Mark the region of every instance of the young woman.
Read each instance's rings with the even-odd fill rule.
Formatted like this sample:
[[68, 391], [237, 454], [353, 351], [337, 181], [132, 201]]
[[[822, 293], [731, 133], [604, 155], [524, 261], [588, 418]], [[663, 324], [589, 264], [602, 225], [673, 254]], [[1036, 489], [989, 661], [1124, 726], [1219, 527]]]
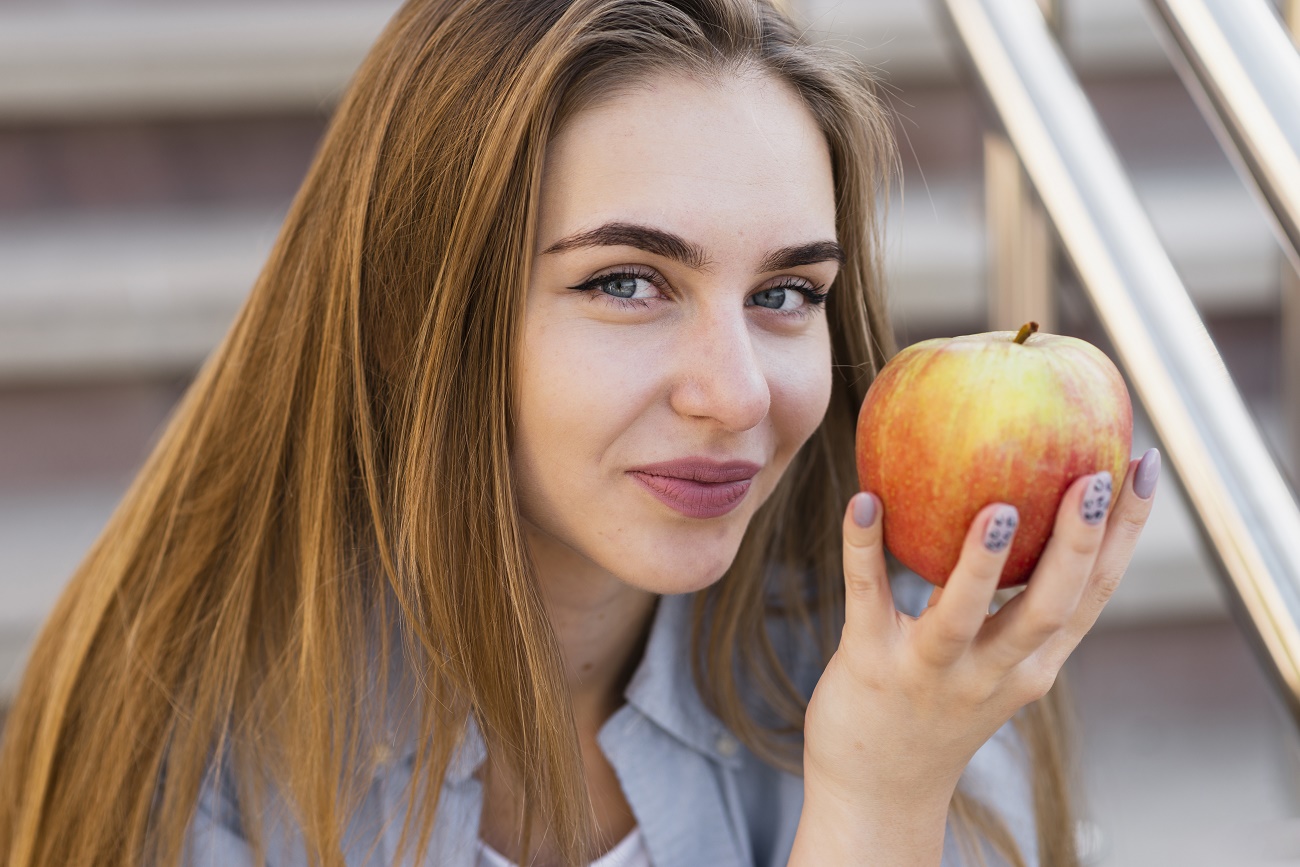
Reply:
[[345, 97], [265, 269], [227, 338], [201, 371], [133, 486], [62, 597], [35, 649], [0, 752], [0, 861], [9, 866], [112, 864], [601, 864], [640, 865], [1076, 863], [1058, 720], [1044, 695], [1118, 583], [1150, 507], [1157, 458], [1131, 464], [1108, 521], [1086, 522], [1081, 498], [1108, 478], [1083, 476], [1065, 494], [1050, 547], [1023, 595], [987, 616], [1006, 551], [982, 543], [996, 503], [973, 521], [962, 558], [942, 594], [886, 578], [880, 501], [856, 490], [853, 425], [867, 386], [892, 349], [878, 272], [875, 207], [892, 164], [886, 119], [859, 68], [802, 44], [794, 27], [764, 0], [409, 0], [380, 39]]

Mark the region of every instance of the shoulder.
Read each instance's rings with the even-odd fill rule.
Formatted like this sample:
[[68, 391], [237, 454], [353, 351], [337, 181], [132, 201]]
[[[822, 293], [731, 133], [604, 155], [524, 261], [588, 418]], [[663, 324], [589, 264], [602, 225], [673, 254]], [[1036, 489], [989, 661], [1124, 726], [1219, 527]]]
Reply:
[[[295, 812], [277, 788], [269, 787], [252, 810], [241, 799], [238, 770], [230, 762], [209, 765], [187, 832], [183, 864], [187, 867], [248, 867], [263, 863], [269, 867], [304, 867], [311, 863]], [[385, 765], [374, 774], [357, 809], [348, 816], [342, 836], [344, 863], [350, 867], [385, 864], [385, 853], [391, 843], [386, 827], [387, 801], [394, 800], [388, 787], [395, 768]], [[264, 863], [255, 857], [259, 844], [265, 856]]]
[[256, 863], [252, 846], [239, 806], [236, 781], [227, 759], [210, 765], [204, 779], [187, 833], [184, 861], [185, 867], [206, 867], [210, 865], [231, 865], [239, 867]]
[[[187, 833], [183, 864], [187, 867], [247, 867], [264, 863], [269, 867], [298, 867], [310, 863], [289, 804], [273, 786], [260, 793], [255, 807], [244, 801], [250, 781], [240, 771], [232, 752], [228, 750], [219, 760], [215, 756], [207, 767]], [[264, 862], [256, 858], [259, 847], [264, 857]]]

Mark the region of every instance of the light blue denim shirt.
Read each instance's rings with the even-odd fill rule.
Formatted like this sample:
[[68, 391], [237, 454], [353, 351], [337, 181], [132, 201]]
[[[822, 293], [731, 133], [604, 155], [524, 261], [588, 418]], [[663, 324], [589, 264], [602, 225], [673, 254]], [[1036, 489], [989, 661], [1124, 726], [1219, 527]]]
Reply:
[[[803, 803], [802, 779], [759, 762], [706, 708], [694, 687], [688, 657], [691, 598], [690, 594], [660, 598], [643, 658], [625, 692], [626, 703], [606, 721], [598, 734], [599, 744], [615, 771], [641, 830], [653, 867], [776, 867], [787, 864]], [[1031, 867], [1038, 865], [1029, 773], [1020, 741], [1009, 723], [977, 752], [964, 774], [962, 786], [1001, 813]], [[474, 774], [487, 755], [479, 732], [472, 719], [445, 778], [430, 854], [421, 866], [474, 867], [482, 801], [482, 788]], [[377, 773], [361, 808], [349, 826], [345, 842], [348, 867], [398, 864], [395, 858], [411, 784], [413, 749], [401, 751]], [[187, 864], [235, 867], [252, 863], [228, 779], [203, 790], [191, 830]], [[293, 829], [284, 821], [267, 819], [263, 826], [271, 867], [307, 867], [307, 859]], [[923, 607], [928, 586], [905, 574], [893, 582], [898, 608], [914, 613]], [[942, 867], [965, 867], [950, 826], [946, 835]], [[400, 864], [416, 867], [408, 854]]]

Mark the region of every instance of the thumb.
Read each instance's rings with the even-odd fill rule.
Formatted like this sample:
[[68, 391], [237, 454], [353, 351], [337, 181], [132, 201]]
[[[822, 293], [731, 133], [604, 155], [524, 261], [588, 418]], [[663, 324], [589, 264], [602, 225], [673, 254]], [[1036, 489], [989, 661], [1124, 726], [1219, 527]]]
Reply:
[[846, 587], [845, 617], [847, 630], [867, 630], [863, 637], [882, 636], [894, 619], [894, 604], [885, 564], [883, 538], [883, 509], [879, 498], [869, 492], [860, 492], [850, 500], [843, 522], [843, 559]]

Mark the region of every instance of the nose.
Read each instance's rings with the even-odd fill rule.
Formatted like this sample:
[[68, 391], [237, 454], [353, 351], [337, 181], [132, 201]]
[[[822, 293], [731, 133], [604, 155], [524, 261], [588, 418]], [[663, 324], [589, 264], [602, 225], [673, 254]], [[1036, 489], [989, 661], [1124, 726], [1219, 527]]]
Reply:
[[682, 332], [674, 348], [675, 367], [671, 399], [672, 408], [682, 416], [714, 419], [726, 429], [736, 431], [748, 430], [759, 424], [769, 411], [771, 396], [768, 379], [742, 309], [728, 310], [699, 310]]

